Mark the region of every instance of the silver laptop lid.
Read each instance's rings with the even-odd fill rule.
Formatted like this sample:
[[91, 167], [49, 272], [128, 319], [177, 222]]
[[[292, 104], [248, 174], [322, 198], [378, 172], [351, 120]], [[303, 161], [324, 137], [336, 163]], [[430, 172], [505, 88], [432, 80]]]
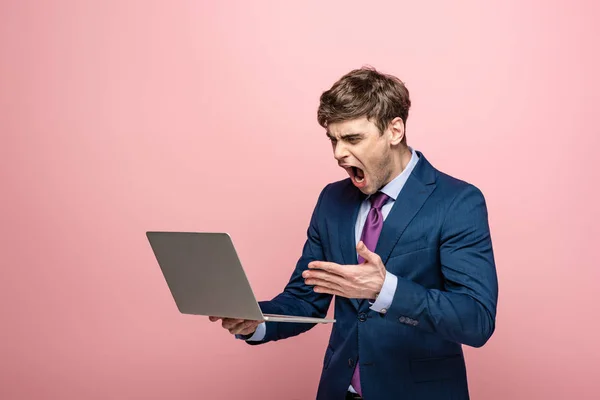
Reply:
[[167, 232], [151, 231], [146, 234], [171, 293], [180, 312], [186, 314], [213, 316], [258, 320], [264, 319], [230, 237], [227, 233]]

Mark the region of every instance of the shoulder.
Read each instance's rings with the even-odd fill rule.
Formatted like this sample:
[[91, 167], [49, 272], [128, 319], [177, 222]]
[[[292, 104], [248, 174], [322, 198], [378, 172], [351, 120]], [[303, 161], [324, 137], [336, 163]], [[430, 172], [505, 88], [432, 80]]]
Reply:
[[351, 182], [350, 177], [345, 179], [329, 183], [321, 189], [319, 196], [319, 202], [342, 198], [351, 194], [358, 191]]
[[350, 206], [361, 200], [363, 195], [352, 183], [351, 179], [347, 178], [339, 181], [332, 182], [323, 187], [319, 195], [316, 208], [329, 213], [333, 212], [337, 210], [345, 209]]
[[427, 163], [429, 168], [434, 171], [435, 179], [435, 189], [430, 199], [435, 203], [437, 208], [445, 215], [444, 220], [453, 215], [457, 217], [465, 214], [474, 213], [475, 210], [482, 211], [484, 215], [487, 214], [484, 195], [478, 186], [468, 181], [439, 170]]
[[421, 152], [417, 151], [420, 159], [415, 166], [410, 178], [416, 179], [423, 185], [427, 185], [435, 184], [435, 188], [433, 198], [437, 202], [444, 204], [452, 203], [454, 199], [464, 193], [477, 193], [481, 195], [481, 191], [473, 184], [465, 180], [449, 174], [434, 167], [426, 157]]
[[351, 178], [345, 178], [345, 179], [333, 182], [326, 185], [323, 191], [327, 191], [328, 195], [334, 196], [338, 196], [346, 194], [352, 192], [358, 192], [358, 190], [352, 183]]
[[421, 176], [435, 176], [435, 179], [429, 179], [435, 181], [437, 196], [435, 197], [441, 198], [446, 203], [452, 203], [464, 196], [474, 196], [483, 198], [483, 192], [474, 184], [465, 180], [449, 174], [436, 168], [427, 160], [423, 156], [423, 164], [421, 170]]
[[485, 197], [480, 189], [472, 183], [452, 176], [445, 173], [439, 172], [438, 179], [436, 183], [437, 198], [443, 203], [442, 209], [445, 210], [443, 217], [444, 222], [443, 226], [447, 229], [451, 229], [462, 226], [480, 226], [482, 223], [487, 224], [487, 219], [488, 215]]
[[476, 186], [472, 183], [467, 181], [450, 175], [442, 172], [438, 171], [436, 183], [437, 187], [440, 191], [453, 196], [454, 197], [466, 192], [477, 192], [481, 194], [481, 190]]

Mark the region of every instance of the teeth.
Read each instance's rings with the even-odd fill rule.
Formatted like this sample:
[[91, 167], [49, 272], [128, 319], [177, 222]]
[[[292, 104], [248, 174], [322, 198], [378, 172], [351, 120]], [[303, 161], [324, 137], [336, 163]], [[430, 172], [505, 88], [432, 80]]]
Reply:
[[364, 173], [363, 171], [358, 169], [358, 167], [349, 167], [349, 173], [357, 183], [361, 183], [365, 180]]

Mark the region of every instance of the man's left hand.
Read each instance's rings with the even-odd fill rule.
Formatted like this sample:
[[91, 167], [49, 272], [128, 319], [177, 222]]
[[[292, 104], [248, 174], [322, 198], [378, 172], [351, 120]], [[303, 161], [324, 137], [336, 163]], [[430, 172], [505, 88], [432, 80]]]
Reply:
[[365, 299], [375, 299], [379, 293], [383, 285], [386, 274], [386, 270], [381, 259], [377, 254], [370, 251], [362, 241], [358, 243], [356, 248], [359, 255], [363, 257], [365, 261], [359, 265], [342, 265], [334, 263], [321, 261], [313, 261], [308, 264], [309, 270], [304, 271], [302, 275], [307, 285], [314, 286], [314, 291], [320, 293], [326, 293], [348, 298]]

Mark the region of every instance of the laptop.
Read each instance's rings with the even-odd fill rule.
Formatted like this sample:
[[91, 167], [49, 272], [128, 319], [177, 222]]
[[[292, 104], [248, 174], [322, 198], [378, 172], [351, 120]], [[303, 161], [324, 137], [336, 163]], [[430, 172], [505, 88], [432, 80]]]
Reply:
[[183, 314], [188, 314], [263, 321], [305, 323], [334, 323], [336, 319], [283, 315], [263, 314], [253, 292], [229, 234], [221, 232], [214, 233], [204, 232], [182, 232], [148, 231], [146, 235], [158, 263], [178, 309]]

